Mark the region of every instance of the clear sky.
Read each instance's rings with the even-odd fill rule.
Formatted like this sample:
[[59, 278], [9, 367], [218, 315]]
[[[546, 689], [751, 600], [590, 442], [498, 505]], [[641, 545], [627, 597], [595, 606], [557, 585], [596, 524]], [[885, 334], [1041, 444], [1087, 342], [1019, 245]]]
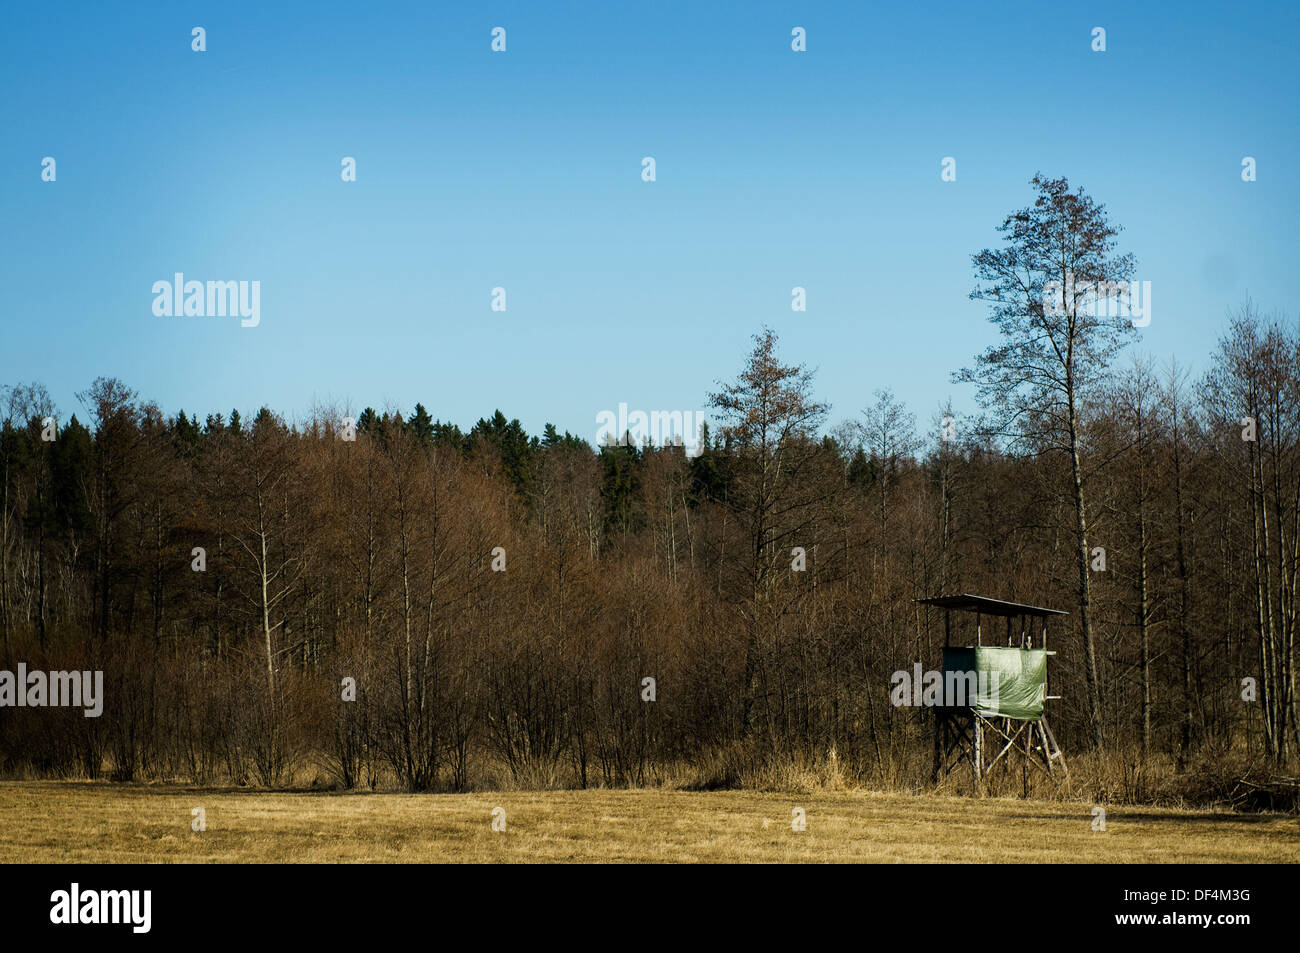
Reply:
[[[165, 410], [305, 413], [316, 400], [409, 409], [421, 400], [435, 417], [467, 425], [499, 408], [537, 434], [547, 420], [593, 441], [601, 409], [702, 409], [714, 381], [733, 377], [762, 323], [780, 332], [784, 358], [817, 368], [817, 394], [833, 405], [831, 422], [858, 414], [876, 388], [891, 387], [925, 423], [947, 397], [969, 409], [972, 393], [948, 376], [995, 339], [982, 305], [971, 301], [971, 253], [996, 242], [995, 225], [1029, 200], [1032, 174], [1064, 175], [1106, 204], [1152, 293], [1152, 321], [1138, 347], [1203, 368], [1230, 309], [1245, 298], [1296, 315], [1300, 278], [1295, 259], [1300, 208], [1300, 15], [1297, 3], [874, 3], [312, 3], [5, 4], [0, 41], [0, 270], [3, 289], [0, 383], [44, 381], [65, 416], [85, 413], [74, 395], [98, 376], [117, 376]], [[189, 279], [261, 281], [261, 325], [244, 329], [236, 318], [156, 318], [151, 285], [180, 271]], [[791, 311], [791, 287], [807, 288], [807, 312]], [[342, 157], [356, 157], [357, 182], [340, 181]], [[1241, 181], [1242, 157], [1256, 157], [1258, 181]], [[956, 182], [940, 181], [942, 157], [956, 158]], [[207, 52], [191, 51], [192, 27], [205, 27]], [[641, 181], [642, 157], [655, 157], [657, 182]], [[41, 181], [42, 157], [56, 158], [57, 181]], [[807, 52], [791, 51], [793, 27], [806, 28]], [[490, 310], [493, 287], [506, 288], [507, 311]], [[490, 51], [495, 26], [506, 28], [506, 53]], [[1091, 50], [1095, 26], [1107, 29], [1105, 53]]]

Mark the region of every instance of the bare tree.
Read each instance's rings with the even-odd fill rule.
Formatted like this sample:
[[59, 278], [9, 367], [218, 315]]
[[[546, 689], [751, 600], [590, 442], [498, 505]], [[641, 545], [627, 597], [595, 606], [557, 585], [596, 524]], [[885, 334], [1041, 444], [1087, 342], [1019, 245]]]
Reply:
[[1067, 181], [1036, 175], [1031, 183], [1037, 192], [1034, 204], [1009, 215], [997, 229], [1007, 241], [1001, 249], [984, 249], [972, 257], [978, 283], [970, 298], [990, 304], [990, 322], [997, 327], [1002, 340], [979, 356], [974, 367], [957, 372], [954, 380], [978, 384], [978, 398], [990, 415], [989, 431], [1035, 453], [1060, 453], [1069, 459], [1073, 503], [1080, 632], [1084, 658], [1093, 746], [1102, 747], [1101, 705], [1092, 617], [1087, 505], [1081, 424], [1081, 405], [1125, 342], [1131, 326], [1113, 300], [1124, 297], [1135, 265], [1132, 256], [1115, 254], [1119, 227], [1110, 223], [1103, 208], [1081, 189], [1072, 192]]
[[774, 615], [773, 592], [782, 568], [788, 564], [791, 550], [816, 520], [816, 504], [825, 498], [826, 487], [811, 477], [822, 449], [815, 436], [828, 408], [812, 399], [812, 373], [802, 366], [782, 364], [776, 356], [777, 335], [769, 328], [754, 337], [755, 345], [738, 379], [710, 395], [709, 402], [720, 414], [722, 439], [735, 453], [733, 481], [726, 504], [740, 526], [745, 541], [741, 556], [732, 563], [738, 573], [738, 587], [732, 592], [746, 630], [745, 689], [742, 724], [748, 727], [765, 662], [763, 648]]
[[1255, 617], [1259, 653], [1260, 699], [1268, 754], [1281, 766], [1300, 745], [1300, 729], [1296, 718], [1295, 660], [1300, 571], [1300, 333], [1277, 318], [1265, 321], [1250, 303], [1234, 317], [1203, 391], [1225, 445], [1226, 466], [1245, 459], [1245, 473], [1238, 467], [1249, 507]]

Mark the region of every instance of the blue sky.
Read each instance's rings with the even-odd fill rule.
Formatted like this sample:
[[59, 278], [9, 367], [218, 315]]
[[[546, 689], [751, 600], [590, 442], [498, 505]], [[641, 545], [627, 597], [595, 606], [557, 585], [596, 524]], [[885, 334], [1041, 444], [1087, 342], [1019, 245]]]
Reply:
[[[1203, 368], [1231, 309], [1247, 297], [1295, 316], [1300, 280], [1294, 259], [1300, 198], [1296, 4], [1276, 3], [928, 4], [661, 3], [423, 3], [291, 3], [8, 5], [0, 38], [0, 275], [4, 289], [0, 384], [44, 381], [65, 416], [84, 413], [75, 395], [97, 376], [117, 376], [169, 413], [272, 409], [301, 416], [318, 400], [404, 409], [421, 400], [435, 416], [467, 426], [499, 407], [536, 434], [547, 420], [593, 441], [601, 409], [702, 409], [713, 382], [734, 376], [761, 324], [781, 333], [783, 357], [817, 368], [817, 395], [832, 404], [831, 422], [858, 414], [879, 387], [891, 387], [925, 423], [947, 397], [968, 410], [972, 392], [949, 378], [995, 338], [982, 305], [969, 301], [972, 253], [995, 242], [1000, 218], [1029, 201], [1032, 174], [1064, 175], [1106, 204], [1154, 297], [1139, 349]], [[190, 279], [261, 281], [261, 325], [243, 329], [236, 318], [156, 318], [151, 286], [180, 270]], [[340, 181], [341, 157], [357, 158], [357, 182]], [[790, 51], [792, 27], [807, 29], [807, 53]], [[1241, 182], [1241, 158], [1256, 157], [1258, 181]], [[808, 311], [790, 311], [793, 286], [807, 288]], [[507, 312], [489, 310], [493, 287], [507, 288]], [[191, 27], [207, 29], [207, 52], [191, 51]], [[489, 50], [494, 26], [507, 29], [507, 52]], [[957, 181], [940, 181], [942, 157], [957, 159]], [[42, 157], [56, 157], [57, 181], [41, 182]], [[641, 181], [642, 156], [656, 158], [657, 182]], [[1091, 51], [1092, 27], [1107, 29], [1107, 52]]]

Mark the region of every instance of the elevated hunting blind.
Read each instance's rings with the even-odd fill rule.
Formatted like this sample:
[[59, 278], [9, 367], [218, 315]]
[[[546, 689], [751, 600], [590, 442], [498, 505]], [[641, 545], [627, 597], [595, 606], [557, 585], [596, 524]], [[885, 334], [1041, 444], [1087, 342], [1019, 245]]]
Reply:
[[[963, 764], [969, 764], [977, 790], [982, 780], [999, 764], [1008, 765], [1015, 757], [1021, 761], [1027, 787], [1029, 766], [1050, 774], [1066, 771], [1065, 760], [1048, 725], [1044, 702], [1059, 697], [1048, 694], [1048, 658], [1056, 653], [1047, 650], [1047, 618], [1069, 614], [1062, 611], [965, 594], [917, 600], [943, 609], [945, 642], [943, 651], [941, 703], [936, 707], [933, 776], [936, 781]], [[974, 627], [963, 637], [954, 632], [952, 612], [974, 614]], [[997, 619], [1005, 619], [1005, 634], [1000, 633]], [[954, 637], [965, 644], [954, 646]]]

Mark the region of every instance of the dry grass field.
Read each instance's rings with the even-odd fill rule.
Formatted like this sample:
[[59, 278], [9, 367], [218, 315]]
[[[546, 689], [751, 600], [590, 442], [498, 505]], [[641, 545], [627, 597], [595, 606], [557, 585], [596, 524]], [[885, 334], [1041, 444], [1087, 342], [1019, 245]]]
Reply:
[[[451, 795], [287, 793], [70, 782], [0, 782], [0, 863], [276, 862], [1000, 862], [1093, 863], [1300, 862], [1300, 819], [1291, 816], [1251, 815], [1119, 807], [1107, 812], [1105, 833], [1092, 831], [1091, 805], [992, 799], [978, 800], [854, 792], [799, 795], [729, 791], [701, 793], [666, 790], [600, 790]], [[491, 813], [498, 806], [506, 811], [506, 831], [491, 830]], [[192, 808], [204, 808], [207, 831], [191, 831]], [[806, 831], [792, 831], [792, 808], [806, 811]]]

